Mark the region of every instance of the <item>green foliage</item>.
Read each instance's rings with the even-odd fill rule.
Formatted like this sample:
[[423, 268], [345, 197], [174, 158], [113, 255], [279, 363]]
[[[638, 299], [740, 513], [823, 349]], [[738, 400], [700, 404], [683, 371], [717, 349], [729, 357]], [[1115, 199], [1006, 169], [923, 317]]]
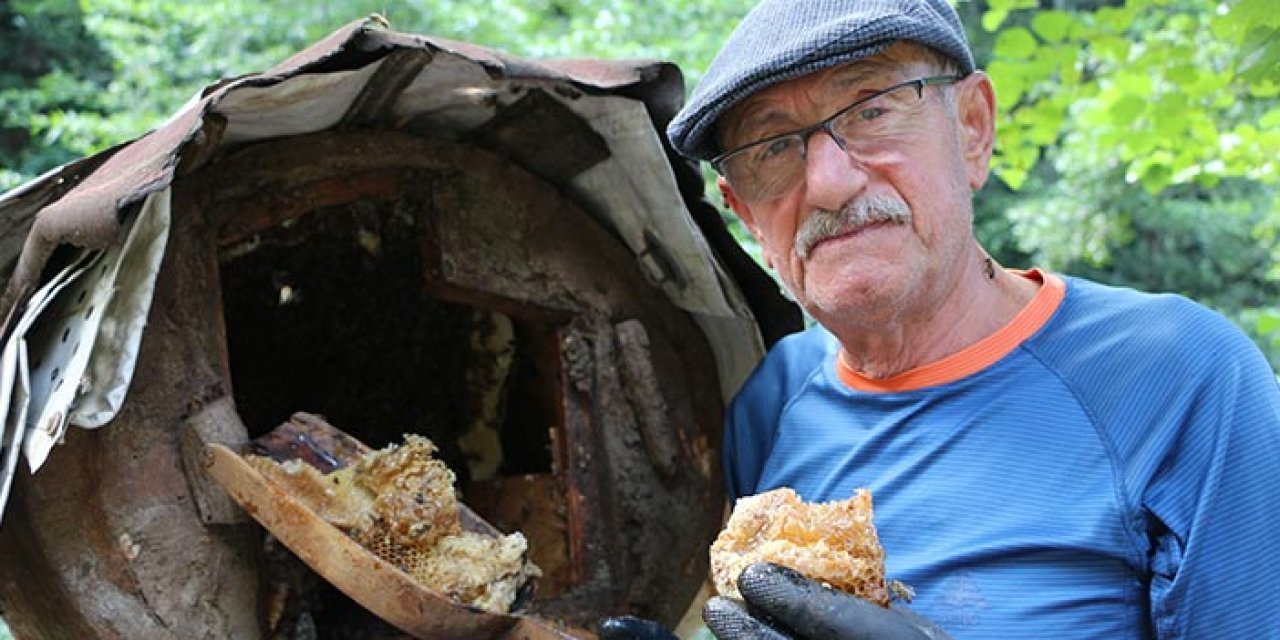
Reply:
[[1239, 0], [1231, 10], [1235, 17], [1219, 25], [1226, 37], [1239, 44], [1240, 48], [1238, 71], [1246, 81], [1264, 83], [1269, 80], [1273, 91], [1277, 82], [1277, 71], [1280, 67], [1280, 16], [1271, 0]]
[[[496, 0], [480, 3], [469, 0], [356, 0], [344, 3], [313, 1], [265, 5], [244, 0], [193, 3], [146, 0], [96, 0], [41, 2], [28, 0], [0, 10], [0, 53], [32, 49], [29, 41], [37, 41], [56, 63], [28, 69], [16, 52], [0, 61], [0, 192], [54, 166], [134, 137], [159, 124], [202, 88], [219, 79], [266, 69], [348, 22], [376, 12], [390, 20], [393, 29], [479, 43], [518, 55], [545, 58], [649, 58], [676, 61], [692, 84], [728, 33], [753, 3], [749, 0], [702, 3], [685, 0], [657, 3], [638, 0]], [[731, 227], [750, 248], [756, 242], [736, 223]], [[719, 201], [712, 188], [708, 197]], [[5, 80], [20, 71], [16, 81]]]
[[[1280, 13], [1266, 0], [958, 0], [979, 62], [995, 80], [1000, 117], [994, 181], [980, 193], [975, 217], [979, 238], [1003, 263], [1083, 271], [1101, 280], [1192, 294], [1280, 343], [1280, 315], [1271, 301], [1280, 271], [1277, 151], [1280, 147]], [[170, 0], [11, 0], [0, 4], [0, 192], [64, 162], [140, 135], [163, 121], [199, 90], [218, 79], [266, 69], [345, 23], [371, 13], [382, 13], [397, 30], [474, 42], [530, 57], [656, 58], [676, 62], [692, 84], [753, 0], [651, 2], [647, 0], [304, 0], [266, 5], [246, 0], [189, 3]], [[757, 256], [754, 239], [726, 212], [734, 234]], [[708, 179], [710, 201], [720, 201]]]
[[34, 2], [19, 0], [0, 4], [0, 192], [15, 185], [32, 175], [80, 156], [80, 149], [65, 144], [29, 124], [58, 109], [93, 109], [98, 107], [92, 87], [108, 81], [111, 69], [103, 61], [102, 49], [81, 24], [79, 7], [73, 2]]
[[990, 30], [1002, 24], [988, 69], [998, 85], [1000, 143], [994, 170], [1011, 188], [1021, 188], [1044, 149], [1050, 147], [1083, 163], [1106, 163], [1125, 167], [1124, 179], [1156, 193], [1171, 185], [1194, 182], [1210, 187], [1225, 177], [1245, 177], [1275, 184], [1279, 177], [1274, 150], [1280, 147], [1280, 128], [1265, 126], [1274, 119], [1280, 87], [1277, 38], [1263, 38], [1276, 33], [1275, 11], [1260, 8], [1267, 0], [1251, 0], [1221, 5], [1215, 0], [1128, 0], [1121, 7], [1105, 6], [1093, 11], [1047, 11], [1012, 13], [993, 1], [982, 22]]
[[192, 3], [149, 0], [19, 1], [0, 5], [0, 127], [0, 192], [56, 165], [137, 136], [162, 122], [200, 89], [219, 79], [266, 69], [346, 23], [373, 13], [383, 14], [397, 30], [475, 42], [529, 57], [655, 58], [676, 61], [684, 70], [704, 70], [713, 52], [752, 3], [748, 0], [732, 0], [710, 4], [687, 1], [652, 3], [636, 0], [497, 0], [481, 3], [465, 0], [356, 0], [349, 2], [309, 1], [269, 5], [243, 0]]
[[1275, 305], [1280, 252], [1275, 241], [1280, 219], [1276, 206], [1280, 136], [1280, 19], [1269, 0], [1127, 0], [1116, 5], [1081, 11], [1025, 11], [1014, 2], [991, 2], [981, 22], [995, 31], [988, 70], [995, 82], [1001, 111], [994, 170], [1004, 183], [1025, 195], [1007, 211], [1017, 243], [1039, 264], [1141, 289], [1182, 292], [1225, 312], [1254, 334], [1275, 365], [1280, 365], [1280, 316]]
[[[1274, 366], [1280, 365], [1280, 350], [1274, 349], [1257, 323], [1264, 311], [1280, 297], [1280, 282], [1265, 277], [1272, 258], [1266, 246], [1257, 242], [1251, 234], [1269, 207], [1264, 187], [1241, 178], [1224, 182], [1211, 193], [1190, 185], [1167, 189], [1158, 198], [1141, 189], [1116, 189], [1123, 181], [1099, 179], [1099, 190], [1111, 190], [1115, 193], [1090, 193], [1086, 197], [1110, 204], [1123, 213], [1123, 233], [1108, 234], [1107, 245], [1101, 249], [1113, 257], [1104, 263], [1081, 257], [1065, 260], [1064, 271], [1114, 284], [1152, 291], [1176, 292], [1210, 304], [1245, 328], [1264, 348]], [[1057, 200], [1077, 199], [1079, 194], [1058, 194]]]
[[[10, 136], [22, 132], [15, 144], [0, 148], [0, 163], [12, 172], [2, 189], [62, 161], [85, 155], [140, 134], [163, 121], [201, 88], [221, 78], [265, 69], [344, 24], [372, 13], [382, 13], [398, 30], [470, 41], [532, 57], [644, 57], [676, 60], [686, 69], [704, 69], [711, 53], [750, 4], [747, 0], [715, 3], [673, 2], [655, 4], [633, 0], [498, 0], [482, 3], [465, 0], [417, 0], [283, 3], [269, 6], [245, 0], [188, 3], [145, 0], [112, 0], [44, 2], [26, 1], [0, 6], [0, 52], [8, 53], [0, 63], [0, 104], [6, 116], [0, 124]], [[49, 63], [32, 68], [18, 52], [31, 49], [34, 41]], [[44, 154], [30, 159], [15, 158], [17, 148], [33, 142]]]

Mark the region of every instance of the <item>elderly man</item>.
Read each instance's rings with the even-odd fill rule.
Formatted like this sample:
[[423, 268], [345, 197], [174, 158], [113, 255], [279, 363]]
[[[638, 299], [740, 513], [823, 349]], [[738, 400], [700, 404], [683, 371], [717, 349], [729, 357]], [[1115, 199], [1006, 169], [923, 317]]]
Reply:
[[720, 638], [1209, 638], [1280, 637], [1280, 535], [1272, 524], [1280, 513], [1280, 393], [1272, 370], [1249, 340], [1221, 317], [1183, 298], [1113, 288], [1037, 269], [1015, 272], [994, 264], [972, 234], [972, 193], [986, 182], [993, 143], [995, 101], [992, 81], [975, 67], [958, 17], [945, 0], [765, 0], [743, 20], [667, 132], [677, 150], [715, 166], [724, 198], [759, 241], [766, 262], [819, 325], [779, 343], [738, 393], [726, 424], [724, 460], [731, 498], [788, 486], [811, 502], [848, 498], [859, 486], [872, 489], [888, 575], [915, 588], [914, 601], [888, 610], [832, 591], [773, 565], [755, 565], [739, 581], [747, 606], [719, 598], [709, 601], [703, 617]]

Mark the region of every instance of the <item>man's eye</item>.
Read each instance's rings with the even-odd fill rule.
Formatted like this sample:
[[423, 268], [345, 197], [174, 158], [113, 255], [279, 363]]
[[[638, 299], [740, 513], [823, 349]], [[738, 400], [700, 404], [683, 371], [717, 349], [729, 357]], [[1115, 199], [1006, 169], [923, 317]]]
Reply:
[[889, 110], [882, 105], [878, 104], [871, 104], [858, 109], [854, 114], [856, 119], [860, 121], [868, 121], [875, 120], [886, 114]]
[[784, 137], [760, 143], [755, 158], [757, 162], [763, 162], [772, 160], [784, 155], [794, 146], [795, 142], [791, 137]]

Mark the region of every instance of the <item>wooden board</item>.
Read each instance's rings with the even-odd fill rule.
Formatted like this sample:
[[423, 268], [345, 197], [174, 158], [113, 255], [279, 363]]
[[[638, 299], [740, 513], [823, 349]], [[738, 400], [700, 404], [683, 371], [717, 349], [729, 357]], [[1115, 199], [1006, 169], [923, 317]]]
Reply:
[[428, 589], [391, 564], [369, 552], [252, 468], [237, 453], [219, 443], [207, 446], [205, 462], [208, 472], [242, 508], [320, 575], [362, 606], [408, 634], [425, 639], [465, 638], [470, 639], [527, 638], [531, 640], [545, 640], [571, 638], [534, 619], [488, 612], [464, 606]]

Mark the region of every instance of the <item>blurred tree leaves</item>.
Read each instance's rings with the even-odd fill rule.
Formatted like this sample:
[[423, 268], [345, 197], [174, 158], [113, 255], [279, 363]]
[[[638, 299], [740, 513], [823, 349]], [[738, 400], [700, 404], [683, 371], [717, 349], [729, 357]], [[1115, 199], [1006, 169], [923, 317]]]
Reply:
[[83, 155], [81, 150], [32, 124], [57, 110], [99, 109], [94, 90], [109, 81], [112, 69], [97, 40], [83, 26], [79, 5], [74, 2], [40, 2], [13, 0], [0, 5], [0, 191], [13, 186], [25, 178]]
[[716, 47], [751, 3], [747, 0], [702, 3], [685, 0], [657, 3], [640, 0], [399, 0], [307, 1], [269, 4], [239, 0], [184, 2], [173, 0], [11, 0], [0, 8], [0, 110], [0, 164], [8, 172], [0, 176], [1, 191], [44, 169], [139, 135], [167, 118], [198, 90], [219, 79], [265, 69], [346, 23], [372, 13], [382, 13], [397, 30], [469, 41], [531, 57], [646, 57], [678, 61], [686, 71], [704, 69]]
[[[348, 22], [375, 12], [385, 16], [396, 30], [473, 42], [529, 57], [567, 57], [650, 58], [677, 61], [691, 83], [753, 1], [723, 0], [713, 3], [679, 0], [657, 3], [640, 0], [306, 0], [268, 5], [244, 0], [187, 3], [176, 0], [14, 0], [0, 10], [0, 96], [0, 193], [54, 166], [134, 137], [159, 124], [202, 88], [219, 79], [266, 69]], [[33, 42], [48, 53], [49, 64], [29, 69], [21, 55]], [[755, 241], [734, 225], [739, 237], [752, 245]]]
[[[1274, 0], [957, 0], [979, 63], [995, 80], [1000, 117], [994, 179], [977, 197], [976, 223], [981, 240], [1007, 265], [1035, 264], [1150, 290], [1176, 291], [1196, 297], [1240, 321], [1265, 345], [1280, 334], [1280, 317], [1275, 306], [1280, 267], [1277, 157], [1280, 153], [1280, 22]], [[660, 58], [678, 63], [692, 83], [753, 0], [664, 0], [305, 0], [267, 4], [238, 0], [187, 3], [174, 0], [0, 0], [0, 192], [52, 167], [141, 134], [162, 122], [198, 91], [218, 79], [265, 69], [348, 22], [373, 12], [383, 14], [397, 30], [469, 41], [532, 57]], [[1272, 363], [1280, 365], [1280, 345], [1271, 344]], [[749, 247], [754, 242], [735, 224], [734, 231]]]
[[1240, 322], [1268, 352], [1273, 366], [1280, 365], [1279, 269], [1277, 187], [1280, 182], [1280, 16], [1272, 0], [1117, 0], [1112, 2], [991, 0], [980, 21], [989, 34], [973, 34], [975, 39], [994, 38], [986, 68], [995, 80], [1000, 110], [994, 171], [1003, 184], [1021, 195], [1004, 209], [1017, 248], [1042, 265], [1140, 289], [1183, 293], [1215, 307]]
[[1046, 148], [1077, 166], [1101, 162], [1125, 166], [1124, 179], [1156, 193], [1171, 185], [1194, 181], [1211, 188], [1224, 177], [1245, 177], [1273, 183], [1278, 179], [1275, 152], [1280, 146], [1280, 129], [1261, 127], [1261, 118], [1279, 104], [1275, 99], [1280, 92], [1280, 38], [1275, 38], [1279, 12], [1260, 8], [1271, 0], [1241, 0], [1222, 4], [1217, 0], [1127, 0], [1120, 6], [1104, 6], [1093, 11], [1010, 11], [993, 0], [982, 21], [985, 28], [999, 28], [988, 69], [997, 82], [1001, 108], [1000, 144], [994, 171], [1012, 188], [1019, 189]]

